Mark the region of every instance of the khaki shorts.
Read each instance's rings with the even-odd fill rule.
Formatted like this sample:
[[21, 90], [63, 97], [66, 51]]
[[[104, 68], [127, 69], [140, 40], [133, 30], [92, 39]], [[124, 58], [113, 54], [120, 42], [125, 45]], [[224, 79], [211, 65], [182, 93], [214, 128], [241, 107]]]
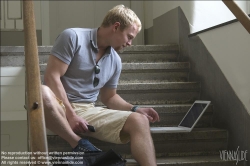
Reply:
[[[75, 111], [77, 115], [83, 118], [91, 125], [95, 127], [96, 131], [97, 132], [90, 132], [81, 134], [81, 136], [89, 136], [97, 139], [100, 140], [112, 143], [121, 144], [129, 143], [130, 139], [129, 134], [121, 133], [121, 131], [128, 117], [132, 112], [130, 111], [123, 111], [115, 110], [99, 107], [95, 107], [93, 103], [71, 103], [71, 104]], [[65, 108], [61, 100], [57, 99], [59, 103], [63, 108], [65, 111]]]

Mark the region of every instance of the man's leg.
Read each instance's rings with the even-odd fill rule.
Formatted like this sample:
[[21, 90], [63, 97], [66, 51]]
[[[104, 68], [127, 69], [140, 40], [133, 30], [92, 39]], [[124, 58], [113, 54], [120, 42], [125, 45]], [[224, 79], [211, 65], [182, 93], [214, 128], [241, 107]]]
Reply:
[[55, 95], [54, 94], [49, 87], [43, 85], [41, 90], [42, 92], [43, 101], [45, 118], [46, 126], [49, 129], [53, 132], [58, 135], [65, 140], [70, 144], [72, 148], [75, 148], [77, 146], [78, 142], [81, 138], [82, 137], [80, 137], [74, 133], [69, 124], [66, 118], [66, 116], [65, 112], [56, 99]]
[[122, 131], [123, 132], [129, 133], [131, 141], [131, 152], [136, 161], [142, 166], [156, 166], [156, 162], [154, 146], [153, 141], [151, 136], [149, 122], [146, 116], [136, 113], [132, 113], [127, 119], [123, 128]]

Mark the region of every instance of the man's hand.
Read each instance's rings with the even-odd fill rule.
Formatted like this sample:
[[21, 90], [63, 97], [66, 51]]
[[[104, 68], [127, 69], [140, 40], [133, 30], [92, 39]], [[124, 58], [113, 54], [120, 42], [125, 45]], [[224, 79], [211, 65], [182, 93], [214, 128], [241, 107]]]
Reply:
[[70, 116], [68, 119], [69, 124], [74, 132], [77, 134], [88, 132], [88, 126], [87, 128], [88, 122], [86, 120], [76, 115], [72, 115], [74, 116]]
[[160, 120], [158, 113], [152, 108], [137, 108], [136, 112], [144, 115], [148, 118], [149, 121], [153, 123], [157, 121], [158, 123]]

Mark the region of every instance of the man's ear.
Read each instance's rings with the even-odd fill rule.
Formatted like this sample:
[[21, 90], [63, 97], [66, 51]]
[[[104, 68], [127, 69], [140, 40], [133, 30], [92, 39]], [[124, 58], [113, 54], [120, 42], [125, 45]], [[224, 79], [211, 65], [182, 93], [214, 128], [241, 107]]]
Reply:
[[120, 22], [115, 22], [113, 25], [113, 30], [116, 31], [117, 31], [120, 26]]

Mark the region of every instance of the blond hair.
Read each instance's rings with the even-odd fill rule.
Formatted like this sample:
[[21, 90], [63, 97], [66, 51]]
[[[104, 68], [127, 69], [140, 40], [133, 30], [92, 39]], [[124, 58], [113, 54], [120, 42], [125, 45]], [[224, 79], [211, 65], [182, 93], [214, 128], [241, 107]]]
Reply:
[[110, 10], [108, 12], [103, 21], [101, 25], [103, 27], [107, 27], [114, 24], [115, 22], [119, 22], [121, 30], [123, 30], [128, 27], [134, 24], [134, 23], [136, 24], [138, 28], [138, 33], [141, 29], [141, 22], [137, 15], [136, 16], [135, 12], [121, 4], [116, 6]]

